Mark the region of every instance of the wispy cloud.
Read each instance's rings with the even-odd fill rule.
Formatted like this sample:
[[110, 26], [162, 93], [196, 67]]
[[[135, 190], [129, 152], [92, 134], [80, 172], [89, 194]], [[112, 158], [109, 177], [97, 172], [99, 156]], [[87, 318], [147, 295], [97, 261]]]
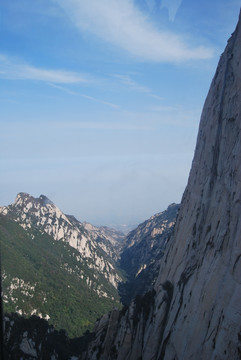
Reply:
[[150, 20], [139, 10], [132, 0], [91, 0], [87, 1], [71, 0], [52, 0], [63, 8], [75, 25], [82, 31], [87, 31], [116, 46], [124, 50], [133, 56], [145, 61], [166, 62], [173, 62], [190, 60], [195, 59], [206, 59], [212, 57], [212, 50], [204, 46], [191, 47], [180, 35], [174, 33], [161, 31], [157, 30]]
[[151, 93], [150, 95], [149, 93], [149, 96], [157, 100], [163, 101], [164, 98], [157, 95]]
[[140, 84], [134, 80], [128, 75], [119, 74], [115, 74], [111, 76], [113, 77], [120, 81], [121, 83], [129, 88], [134, 91], [147, 94], [148, 96], [153, 98], [157, 100], [164, 100], [161, 97], [153, 93], [151, 89], [148, 87], [141, 84]]
[[128, 75], [119, 74], [115, 74], [111, 76], [117, 79], [123, 84], [132, 89], [139, 92], [147, 93], [151, 93], [151, 90], [147, 87], [140, 84], [135, 81]]
[[70, 95], [74, 95], [75, 96], [79, 95], [78, 92], [74, 91], [71, 90], [62, 86], [51, 83], [49, 83], [50, 86], [59, 90], [63, 91], [68, 94]]
[[66, 122], [54, 123], [54, 126], [59, 128], [63, 128], [80, 129], [101, 130], [113, 130], [117, 131], [122, 130], [130, 131], [145, 130], [150, 130], [150, 126], [141, 124], [137, 124], [124, 122], [124, 123], [119, 121], [117, 122], [102, 122], [104, 121], [96, 122], [91, 121], [85, 122], [81, 121], [77, 121], [75, 122]]
[[177, 112], [178, 111], [178, 107], [174, 106], [152, 106], [151, 109], [152, 111], [159, 112], [168, 112], [173, 111]]
[[96, 98], [95, 97], [80, 93], [76, 91], [69, 90], [69, 89], [62, 86], [57, 85], [53, 84], [50, 83], [49, 85], [60, 90], [65, 92], [71, 95], [78, 96], [88, 99], [88, 100], [96, 102], [101, 104], [106, 105], [112, 108], [118, 108], [120, 107], [116, 104]]
[[89, 80], [85, 76], [75, 72], [62, 70], [48, 69], [38, 68], [20, 61], [10, 58], [0, 53], [0, 77], [8, 79], [21, 80], [31, 80], [49, 82], [55, 83], [70, 84], [77, 83], [86, 82]]
[[169, 16], [169, 20], [172, 21], [174, 21], [178, 10], [181, 5], [182, 1], [183, 0], [162, 0], [161, 8], [162, 8], [164, 7], [168, 9]]
[[81, 96], [92, 101], [100, 103], [108, 106], [114, 108], [119, 108], [119, 106], [115, 104], [102, 100], [98, 99], [94, 97], [83, 94], [80, 94], [80, 96]]

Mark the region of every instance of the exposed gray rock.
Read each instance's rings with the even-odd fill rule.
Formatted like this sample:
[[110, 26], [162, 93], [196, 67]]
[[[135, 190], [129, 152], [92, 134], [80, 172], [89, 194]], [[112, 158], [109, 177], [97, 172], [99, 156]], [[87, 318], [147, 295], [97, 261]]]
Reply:
[[[109, 315], [109, 320], [101, 331], [101, 320], [96, 327], [96, 340], [90, 344], [86, 359], [107, 359], [130, 360], [172, 359], [199, 360], [207, 359], [218, 360], [235, 360], [241, 357], [241, 243], [241, 86], [241, 19], [221, 58], [207, 97], [202, 114], [196, 149], [187, 187], [184, 193], [174, 233], [166, 251], [155, 287], [156, 294], [148, 301], [143, 297], [139, 302], [133, 302], [125, 312], [117, 315], [116, 311]], [[94, 350], [98, 347], [98, 353]]]
[[135, 229], [129, 233], [124, 241], [124, 248], [121, 257], [121, 267], [127, 271], [130, 276], [135, 277], [148, 265], [155, 259], [158, 252], [164, 248], [173, 229], [175, 223], [179, 205], [175, 204], [171, 204], [166, 210], [154, 215], [149, 219], [142, 223]]
[[[173, 235], [169, 241], [160, 265], [160, 271], [154, 289], [143, 296], [137, 296], [131, 304], [120, 311], [116, 309], [102, 317], [96, 324], [95, 333], [81, 339], [70, 341], [63, 332], [49, 331], [46, 321], [35, 318], [27, 320], [21, 319], [21, 326], [15, 326], [19, 319], [5, 318], [5, 336], [10, 355], [18, 353], [18, 358], [60, 359], [107, 360], [233, 360], [241, 358], [241, 246], [240, 241], [241, 225], [241, 58], [241, 18], [237, 27], [229, 42], [221, 58], [207, 98], [202, 114], [196, 149], [187, 187], [183, 196], [181, 206]], [[65, 218], [57, 211], [53, 224], [69, 223], [70, 217]], [[42, 206], [49, 209], [54, 205], [41, 195]], [[6, 208], [2, 208], [2, 214], [6, 213]], [[40, 329], [36, 337], [36, 328]], [[16, 340], [19, 347], [15, 348]]]
[[123, 242], [124, 246], [120, 258], [120, 267], [125, 270], [128, 280], [127, 282], [119, 284], [119, 290], [123, 304], [129, 304], [132, 299], [137, 295], [142, 295], [152, 289], [159, 273], [160, 261], [165, 251], [166, 246], [173, 231], [179, 207], [179, 204], [172, 204], [164, 211], [156, 214], [149, 219], [139, 225], [135, 230], [131, 231]]
[[116, 288], [122, 279], [120, 272], [117, 270], [115, 261], [117, 260], [116, 251], [119, 247], [120, 240], [125, 236], [118, 231], [104, 227], [99, 228], [87, 223], [82, 223], [72, 216], [66, 215], [50, 200], [44, 195], [40, 195], [40, 197], [36, 198], [26, 193], [19, 193], [14, 203], [8, 206], [0, 207], [0, 214], [7, 215], [11, 218], [16, 221], [26, 230], [30, 230], [35, 227], [53, 237], [57, 241], [64, 241], [80, 252], [80, 261], [84, 261], [90, 269], [96, 270], [104, 274], [105, 278]]

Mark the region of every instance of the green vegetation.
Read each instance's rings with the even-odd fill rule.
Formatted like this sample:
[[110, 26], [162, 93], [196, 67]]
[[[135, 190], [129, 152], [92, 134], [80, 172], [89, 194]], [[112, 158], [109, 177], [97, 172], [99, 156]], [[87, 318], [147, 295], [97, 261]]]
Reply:
[[[54, 325], [55, 329], [65, 329], [70, 337], [76, 337], [81, 335], [87, 330], [91, 330], [97, 318], [110, 310], [115, 306], [120, 307], [117, 290], [104, 278], [103, 274], [87, 267], [86, 260], [82, 259], [79, 252], [64, 242], [54, 240], [48, 235], [35, 229], [25, 230], [17, 223], [4, 216], [0, 216], [0, 232], [2, 267], [4, 306], [4, 312], [13, 312], [18, 311], [27, 317], [35, 313], [44, 317], [49, 316], [49, 323]], [[108, 297], [98, 296], [96, 289], [108, 293]], [[87, 286], [87, 281], [90, 285], [91, 280], [91, 286]]]

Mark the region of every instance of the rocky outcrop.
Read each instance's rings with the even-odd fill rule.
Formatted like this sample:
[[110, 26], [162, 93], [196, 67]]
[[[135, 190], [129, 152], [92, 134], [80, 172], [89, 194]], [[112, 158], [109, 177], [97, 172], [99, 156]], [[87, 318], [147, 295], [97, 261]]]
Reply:
[[171, 204], [165, 211], [156, 214], [149, 219], [142, 223], [134, 230], [129, 233], [124, 241], [124, 249], [121, 255], [120, 264], [121, 266], [130, 276], [135, 277], [141, 272], [141, 268], [146, 267], [156, 256], [159, 251], [164, 248], [173, 229], [175, 223], [179, 205], [175, 204]]
[[96, 326], [96, 338], [89, 346], [85, 359], [115, 359], [122, 360], [178, 359], [193, 360], [210, 359], [235, 360], [241, 357], [241, 276], [241, 248], [240, 244], [241, 224], [241, 64], [241, 19], [221, 58], [203, 109], [195, 153], [187, 187], [184, 193], [173, 237], [170, 241], [164, 255], [155, 288], [156, 296], [152, 295], [148, 301], [144, 298], [134, 301], [123, 313], [115, 311], [109, 315], [109, 320], [104, 323], [102, 319]]
[[[9, 219], [7, 215], [0, 215], [0, 238], [1, 256], [2, 298], [4, 313], [16, 312], [25, 317], [29, 317], [34, 314], [54, 325], [56, 330], [65, 329], [70, 337], [82, 335], [88, 329], [93, 329], [96, 319], [109, 311], [115, 306], [120, 307], [118, 292], [110, 283], [100, 271], [88, 267], [85, 259], [81, 259], [80, 253], [66, 242], [54, 240], [51, 236], [34, 228], [28, 230], [24, 229], [15, 221]], [[41, 342], [41, 335], [36, 328], [36, 335]]]
[[86, 223], [81, 223], [73, 216], [66, 215], [50, 200], [42, 194], [38, 199], [26, 193], [19, 193], [16, 198], [15, 202], [11, 205], [0, 208], [0, 214], [7, 215], [11, 218], [16, 221], [26, 230], [30, 230], [36, 228], [46, 233], [51, 236], [57, 241], [62, 241], [66, 242], [80, 253], [79, 261], [84, 261], [88, 268], [101, 272], [110, 283], [116, 288], [121, 280], [122, 282], [122, 277], [116, 266], [115, 262], [117, 258], [115, 248], [119, 249], [121, 240], [125, 236], [119, 232], [112, 229], [104, 228], [98, 228]]
[[108, 254], [114, 259], [117, 261], [118, 260], [123, 247], [123, 241], [125, 237], [124, 233], [115, 229], [104, 226], [97, 227], [92, 225], [92, 224], [85, 222], [82, 223], [82, 224], [85, 230], [89, 232], [92, 236], [93, 239], [98, 242], [99, 246]]
[[128, 280], [127, 282], [119, 284], [119, 290], [123, 304], [128, 304], [136, 295], [140, 295], [151, 290], [159, 273], [160, 261], [165, 251], [166, 246], [174, 228], [179, 207], [177, 204], [172, 204], [164, 211], [156, 214], [149, 219], [139, 225], [135, 230], [131, 231], [123, 242], [124, 246], [120, 258], [120, 266], [126, 272]]

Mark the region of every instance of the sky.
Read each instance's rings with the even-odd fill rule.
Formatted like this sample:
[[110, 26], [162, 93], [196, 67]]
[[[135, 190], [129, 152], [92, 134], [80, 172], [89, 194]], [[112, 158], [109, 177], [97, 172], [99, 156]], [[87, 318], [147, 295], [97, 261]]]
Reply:
[[135, 225], [164, 210], [171, 202], [179, 203], [186, 185], [194, 152], [201, 111], [220, 56], [237, 23], [241, 0], [216, 0], [210, 1], [174, 0], [1, 0], [0, 5], [0, 185], [0, 206], [12, 204], [18, 192], [26, 192], [36, 197], [43, 194], [50, 198], [64, 213], [75, 215], [77, 219], [97, 225], [120, 226], [124, 224]]

